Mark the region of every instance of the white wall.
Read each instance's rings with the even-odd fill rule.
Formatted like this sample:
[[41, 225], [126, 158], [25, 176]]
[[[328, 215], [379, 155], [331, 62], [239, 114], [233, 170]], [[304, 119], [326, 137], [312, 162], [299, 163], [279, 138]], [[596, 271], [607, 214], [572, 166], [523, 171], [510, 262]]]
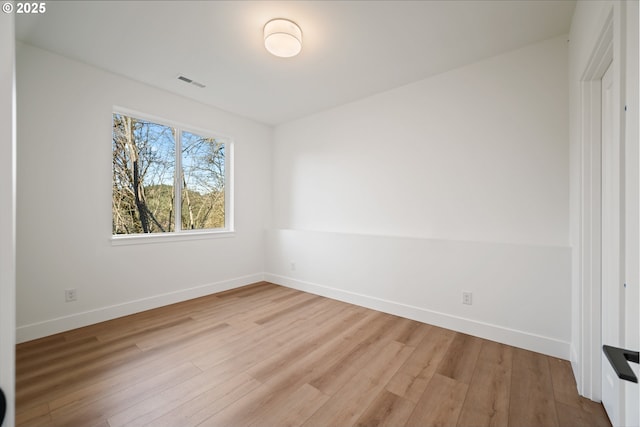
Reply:
[[568, 115], [566, 75], [567, 38], [557, 38], [459, 69], [276, 128], [274, 163], [274, 207], [276, 228], [288, 228], [434, 238], [560, 245], [568, 244]]
[[0, 84], [0, 272], [0, 386], [4, 391], [7, 398], [7, 412], [3, 427], [13, 427], [15, 418], [14, 405], [15, 395], [14, 391], [15, 379], [15, 278], [16, 271], [15, 262], [16, 257], [15, 238], [15, 127], [15, 60], [14, 37], [14, 15], [3, 13], [0, 16]]
[[[270, 208], [270, 169], [271, 129], [266, 126], [59, 56], [27, 45], [19, 44], [17, 50], [18, 166], [17, 237], [17, 310], [18, 340], [22, 341], [125, 314], [261, 280], [264, 269], [264, 220]], [[111, 246], [111, 114], [114, 105], [231, 136], [235, 141], [235, 237], [125, 246]], [[77, 288], [78, 301], [65, 304], [63, 291], [67, 288]]]
[[[273, 231], [270, 235], [267, 264], [268, 278], [279, 283], [337, 295], [340, 299], [359, 298], [364, 305], [384, 299], [386, 310], [407, 316], [404, 305], [412, 305], [427, 318], [437, 311], [440, 325], [467, 331], [481, 331], [478, 335], [564, 357], [569, 355], [570, 325], [569, 175], [567, 39], [561, 36], [275, 128], [273, 159]], [[461, 290], [474, 290], [474, 306], [461, 306]], [[296, 270], [291, 272], [290, 261], [296, 261]], [[385, 244], [370, 240], [377, 235]]]

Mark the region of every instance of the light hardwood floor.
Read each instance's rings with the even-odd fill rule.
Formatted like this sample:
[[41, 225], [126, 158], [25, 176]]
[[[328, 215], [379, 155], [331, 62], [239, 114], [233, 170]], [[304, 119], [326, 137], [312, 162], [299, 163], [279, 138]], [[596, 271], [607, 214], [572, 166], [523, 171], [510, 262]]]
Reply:
[[601, 405], [578, 396], [569, 362], [267, 283], [261, 283], [109, 321], [19, 345], [17, 349], [17, 426], [105, 427], [138, 426], [427, 426], [610, 426]]

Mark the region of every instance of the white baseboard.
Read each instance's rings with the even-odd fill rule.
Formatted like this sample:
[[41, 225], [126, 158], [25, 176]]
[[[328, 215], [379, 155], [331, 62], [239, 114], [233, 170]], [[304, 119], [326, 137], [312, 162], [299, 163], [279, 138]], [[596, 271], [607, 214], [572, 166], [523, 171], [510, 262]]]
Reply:
[[163, 294], [87, 311], [18, 327], [16, 331], [16, 338], [18, 343], [24, 342], [81, 327], [159, 307], [200, 297], [266, 280], [272, 283], [346, 302], [403, 317], [525, 349], [569, 360], [571, 353], [570, 343], [526, 332], [455, 316], [423, 308], [378, 298], [268, 273], [258, 273], [232, 279]]
[[583, 388], [583, 378], [579, 359], [577, 350], [575, 346], [571, 343], [570, 350], [570, 359], [572, 371], [574, 375], [576, 381], [576, 385], [579, 393], [583, 396], [585, 395]]
[[17, 343], [28, 341], [85, 326], [163, 306], [196, 298], [263, 281], [265, 276], [261, 273], [257, 273], [228, 280], [207, 284], [123, 303], [86, 311], [26, 325], [16, 328], [16, 337]]
[[319, 295], [414, 320], [513, 346], [568, 360], [570, 356], [570, 343], [539, 335], [451, 315], [427, 309], [334, 288], [273, 274], [265, 273], [264, 280], [276, 284]]

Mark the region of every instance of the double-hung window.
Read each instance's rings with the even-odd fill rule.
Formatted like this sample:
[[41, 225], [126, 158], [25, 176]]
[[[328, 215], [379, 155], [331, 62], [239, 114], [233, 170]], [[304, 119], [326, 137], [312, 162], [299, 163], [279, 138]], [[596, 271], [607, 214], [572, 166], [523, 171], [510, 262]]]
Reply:
[[130, 235], [200, 234], [233, 230], [230, 194], [230, 153], [232, 148], [230, 139], [153, 120], [149, 120], [116, 111], [113, 115], [112, 151], [112, 234], [115, 238]]

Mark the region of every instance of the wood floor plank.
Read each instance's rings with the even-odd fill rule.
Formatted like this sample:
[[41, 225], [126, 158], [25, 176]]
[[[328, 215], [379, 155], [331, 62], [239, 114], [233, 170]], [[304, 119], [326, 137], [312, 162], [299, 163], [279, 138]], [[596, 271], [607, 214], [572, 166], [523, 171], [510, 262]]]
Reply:
[[434, 327], [430, 327], [429, 332], [418, 345], [413, 353], [410, 357], [389, 382], [386, 387], [387, 390], [415, 403], [417, 403], [427, 386], [431, 378], [438, 368], [455, 336], [454, 332], [445, 329]]
[[[327, 403], [318, 409], [302, 426], [308, 427], [317, 426], [346, 426], [354, 424], [382, 390], [388, 381], [415, 349], [393, 340], [376, 354], [365, 367], [331, 396]], [[344, 402], [350, 402], [346, 406]]]
[[504, 426], [508, 425], [510, 391], [513, 356], [512, 347], [489, 341], [484, 341], [476, 365], [467, 393], [463, 408], [458, 421], [458, 427], [473, 426], [479, 427], [488, 426]]
[[[16, 405], [28, 407], [28, 406], [41, 403], [51, 398], [51, 396], [57, 396], [63, 393], [76, 382], [91, 381], [102, 372], [109, 371], [133, 357], [140, 356], [141, 351], [136, 346], [127, 346], [107, 355], [85, 364], [75, 365], [72, 369], [55, 372], [51, 372], [46, 375], [30, 378], [20, 381], [16, 381]], [[61, 376], [58, 372], [66, 372], [66, 376]]]
[[149, 339], [157, 335], [168, 332], [170, 333], [175, 332], [193, 327], [196, 323], [192, 317], [183, 315], [181, 316], [173, 316], [170, 318], [165, 318], [163, 322], [147, 322], [144, 324], [138, 324], [134, 327], [129, 328], [125, 333], [120, 329], [106, 331], [100, 334], [96, 335], [96, 339], [103, 343], [108, 343], [116, 341], [122, 341], [126, 339], [138, 342], [137, 338], [144, 338]]
[[208, 323], [218, 323], [225, 322], [234, 325], [249, 321], [251, 321], [242, 317], [254, 313], [263, 308], [272, 309], [279, 304], [272, 302], [275, 298], [283, 296], [290, 296], [293, 298], [299, 298], [298, 293], [290, 289], [277, 287], [265, 292], [254, 293], [248, 296], [240, 298], [216, 298], [213, 304], [206, 306], [199, 306], [197, 310], [189, 312], [190, 317], [197, 321]]
[[509, 425], [514, 427], [530, 425], [534, 426], [538, 425], [552, 427], [559, 425], [549, 365], [547, 356], [515, 348], [513, 352], [513, 360], [512, 381], [510, 393]]
[[443, 375], [435, 373], [431, 379], [426, 389], [408, 420], [405, 426], [418, 427], [428, 426], [439, 427], [456, 426], [467, 391], [468, 385], [464, 383]]
[[[263, 377], [266, 381], [264, 386], [251, 392], [238, 401], [216, 414], [206, 421], [203, 425], [247, 425], [258, 423], [264, 416], [262, 408], [276, 408], [286, 404], [286, 402], [299, 394], [299, 390], [305, 389], [310, 379], [317, 377], [318, 373], [323, 373], [343, 354], [337, 350], [346, 337], [358, 335], [358, 323], [364, 324], [370, 322], [371, 318], [380, 317], [379, 313], [370, 312], [362, 320], [341, 332], [329, 342], [312, 351], [299, 360], [286, 358], [291, 362], [280, 370], [274, 370], [270, 376]], [[309, 410], [314, 408], [304, 405], [301, 409]], [[298, 411], [298, 416], [302, 417], [302, 413]]]
[[215, 370], [205, 371], [172, 386], [158, 393], [147, 393], [147, 398], [110, 417], [108, 420], [110, 427], [132, 426], [142, 426], [146, 424], [202, 394], [207, 392], [228, 380], [239, 374], [232, 370], [227, 369], [223, 370]]
[[[284, 308], [272, 303], [271, 299], [264, 295], [260, 304], [248, 303], [241, 301], [235, 304], [230, 304], [225, 315], [225, 322], [231, 324], [238, 322], [255, 322], [255, 320], [268, 316]], [[287, 301], [287, 305], [292, 305], [300, 302], [307, 301], [311, 302], [317, 299], [315, 295], [301, 293], [296, 295]], [[221, 312], [215, 312], [199, 318], [194, 316], [198, 320], [211, 322], [219, 319]]]
[[[117, 370], [110, 372], [111, 375], [102, 375], [87, 383], [80, 387], [70, 388], [63, 394], [58, 397], [51, 396], [48, 406], [53, 411], [71, 404], [78, 406], [86, 405], [109, 396], [116, 393], [119, 394], [125, 392], [125, 390], [139, 383], [143, 383], [151, 378], [157, 378], [159, 373], [164, 373], [171, 370], [174, 367], [183, 365], [185, 361], [179, 362], [176, 360], [167, 360], [158, 358], [155, 360], [151, 360], [146, 363], [129, 367], [123, 366], [119, 366]], [[192, 372], [198, 373], [194, 369]]]
[[300, 426], [313, 414], [319, 410], [327, 401], [329, 397], [310, 385], [305, 383], [296, 391], [292, 397], [279, 404], [268, 411], [263, 411], [263, 416], [256, 420], [255, 419], [248, 425], [252, 427], [274, 426], [287, 427]]
[[431, 326], [423, 323], [408, 319], [404, 319], [400, 318], [399, 321], [407, 325], [402, 331], [395, 339], [395, 340], [408, 346], [416, 347], [429, 333], [431, 330]]
[[584, 408], [583, 404], [583, 400], [579, 395], [577, 391], [577, 387], [570, 364], [568, 361], [555, 358], [548, 358], [549, 367], [551, 376], [555, 400], [562, 403], [580, 408]]
[[202, 427], [211, 426], [250, 426], [258, 423], [266, 416], [267, 411], [277, 411], [280, 406], [291, 400], [295, 401], [297, 396], [300, 396], [302, 390], [305, 385], [299, 386], [289, 384], [276, 390], [263, 385], [253, 390], [231, 404], [202, 421], [197, 425]]
[[201, 373], [201, 371], [192, 364], [188, 362], [175, 368], [162, 372], [157, 375], [144, 380], [116, 393], [105, 393], [97, 399], [88, 399], [72, 403], [59, 408], [51, 412], [54, 426], [61, 427], [93, 425], [99, 424], [105, 421], [111, 416], [118, 413], [143, 400], [151, 393], [157, 393], [174, 385], [180, 383]]
[[186, 323], [167, 330], [155, 331], [147, 336], [141, 337], [136, 340], [137, 347], [144, 351], [165, 346], [179, 346], [196, 338], [203, 335], [208, 335], [229, 327], [229, 323], [206, 324], [194, 323], [196, 324]]
[[54, 351], [62, 347], [66, 347], [68, 343], [62, 334], [58, 334], [18, 344], [16, 347], [16, 362], [20, 362], [26, 358], [34, 355], [38, 356], [45, 353]]
[[548, 359], [550, 371], [551, 374], [555, 400], [569, 405], [580, 406], [580, 401], [575, 380], [573, 376], [569, 362], [554, 358]]
[[561, 402], [557, 402], [556, 405], [558, 416], [558, 421], [560, 426], [583, 426], [606, 427], [611, 427], [611, 423], [607, 416], [602, 404], [590, 401], [593, 407], [586, 411], [580, 409], [573, 405], [568, 405]]
[[249, 393], [263, 384], [244, 373], [235, 376], [219, 386], [205, 392], [161, 416], [152, 420], [148, 425], [155, 427], [195, 427], [235, 402], [240, 400]]
[[453, 340], [446, 353], [441, 364], [438, 368], [437, 373], [467, 384], [470, 382], [480, 350], [482, 343], [481, 339], [466, 334], [458, 333]]
[[15, 424], [18, 425], [27, 426], [36, 425], [45, 425], [50, 424], [51, 420], [50, 411], [49, 407], [46, 403], [42, 404], [18, 411], [17, 410]]
[[610, 422], [601, 403], [597, 403], [583, 397], [578, 394], [575, 380], [570, 363], [565, 360], [554, 358], [548, 358], [548, 360], [558, 415], [560, 425], [565, 425], [570, 419], [578, 418], [582, 423], [585, 417], [589, 418], [589, 422], [599, 426], [610, 426]]
[[329, 369], [319, 376], [310, 381], [310, 384], [325, 393], [331, 395], [360, 370], [362, 366], [368, 367], [368, 361], [374, 357], [378, 353], [400, 333], [406, 325], [396, 322], [395, 316], [383, 315], [371, 323], [366, 325], [362, 335], [357, 338], [363, 338], [351, 350], [347, 352], [332, 365]]
[[[275, 390], [285, 387], [298, 387], [324, 375], [360, 341], [354, 339], [360, 336], [362, 327], [378, 317], [379, 313], [368, 311], [362, 319], [347, 326], [330, 339], [311, 351], [297, 359], [286, 358], [290, 362], [282, 365], [281, 369], [269, 371], [261, 368], [258, 372], [259, 376], [255, 377], [266, 383], [265, 385]], [[254, 369], [249, 369], [249, 373], [256, 376]]]
[[263, 294], [273, 289], [278, 288], [277, 285], [272, 284], [267, 282], [258, 282], [256, 283], [220, 292], [215, 294], [218, 298], [222, 299], [231, 297], [234, 298], [240, 298], [249, 296], [257, 294]]
[[146, 426], [162, 427], [229, 426], [238, 427], [322, 425], [473, 426], [493, 425], [532, 426], [609, 426], [603, 406], [578, 396], [570, 367], [568, 362], [292, 289], [265, 282], [155, 309], [48, 337], [16, 346], [16, 426], [69, 427], [121, 427]]
[[[384, 387], [411, 355], [415, 351], [414, 347], [407, 346], [396, 341], [387, 342], [382, 348], [377, 349], [371, 357], [366, 359], [366, 364], [363, 364], [358, 371], [358, 375], [363, 375], [373, 379], [379, 384], [381, 388]], [[342, 388], [349, 387], [348, 383]]]
[[[123, 336], [132, 332], [145, 329], [153, 326], [159, 323], [164, 323], [174, 321], [176, 316], [184, 316], [186, 308], [193, 305], [188, 301], [167, 306], [162, 308], [163, 317], [159, 318], [154, 310], [150, 310], [99, 323], [61, 333], [66, 342], [74, 342], [85, 339], [89, 337], [96, 337], [118, 330]], [[204, 297], [210, 300], [214, 298]]]
[[322, 331], [318, 334], [309, 335], [302, 337], [297, 341], [293, 341], [284, 345], [278, 352], [260, 362], [250, 369], [248, 371], [253, 377], [265, 383], [275, 372], [280, 372], [293, 362], [302, 358], [320, 348], [321, 346], [340, 334], [341, 332], [348, 331], [351, 326], [356, 325], [360, 322], [365, 319], [365, 312], [361, 310], [350, 310], [351, 313], [344, 313], [344, 316], [336, 316], [324, 323]]
[[312, 296], [312, 297], [280, 309], [261, 318], [254, 320], [255, 323], [261, 325], [279, 318], [283, 316], [304, 308], [308, 308], [310, 304], [314, 301], [320, 302], [324, 299], [318, 296]]
[[20, 369], [21, 373], [17, 381], [21, 387], [34, 383], [39, 384], [51, 377], [56, 376], [58, 371], [65, 370], [72, 372], [71, 368], [88, 363], [95, 363], [102, 360], [106, 361], [115, 358], [121, 358], [123, 353], [132, 352], [140, 352], [140, 349], [136, 347], [134, 343], [130, 342], [124, 342], [114, 345], [109, 345], [101, 344], [73, 357], [48, 359], [48, 362], [28, 370]]
[[238, 337], [238, 339], [223, 346], [217, 346], [205, 355], [193, 359], [194, 363], [204, 371], [229, 359], [234, 359], [237, 364], [244, 363], [247, 369], [265, 358], [265, 355], [270, 355], [288, 342], [305, 336], [306, 327], [317, 327], [327, 321], [332, 315], [334, 309], [321, 309], [316, 311], [312, 309], [305, 312], [307, 318], [294, 320], [288, 319], [280, 319], [281, 325], [287, 327], [275, 327], [271, 324], [269, 328], [256, 328], [262, 329], [260, 334], [249, 334], [245, 336]]
[[415, 406], [415, 404], [395, 394], [383, 389], [356, 421], [355, 426], [360, 427], [368, 427], [372, 426], [383, 427], [393, 427], [405, 425]]
[[16, 366], [16, 375], [21, 377], [26, 374], [42, 366], [51, 363], [55, 363], [65, 359], [72, 358], [94, 348], [100, 344], [96, 337], [88, 337], [83, 340], [76, 341], [72, 347], [65, 340], [61, 345], [56, 348], [50, 348], [33, 353], [33, 352], [25, 354], [18, 350], [15, 355], [22, 355]]
[[211, 351], [212, 343], [217, 343], [226, 337], [244, 333], [246, 330], [238, 330], [232, 327], [212, 332], [208, 335], [199, 337], [174, 348], [170, 347], [158, 348], [142, 353], [141, 357], [132, 358], [101, 373], [97, 381], [79, 381], [66, 384], [67, 392], [49, 402], [53, 409], [57, 406], [64, 406], [70, 400], [76, 400], [80, 396], [93, 396], [95, 388], [117, 392], [121, 389], [128, 387], [142, 379], [151, 377], [159, 372], [163, 372], [169, 367], [178, 366], [192, 358], [198, 357]]

